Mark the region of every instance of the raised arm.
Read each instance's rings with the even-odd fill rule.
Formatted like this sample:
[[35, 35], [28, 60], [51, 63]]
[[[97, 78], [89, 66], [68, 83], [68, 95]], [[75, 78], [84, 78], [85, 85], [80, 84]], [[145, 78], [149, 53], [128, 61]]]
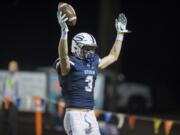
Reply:
[[121, 49], [124, 35], [124, 33], [128, 33], [129, 32], [126, 28], [127, 24], [127, 20], [124, 14], [122, 13], [120, 14], [119, 15], [118, 19], [115, 20], [115, 25], [117, 32], [117, 36], [113, 46], [109, 54], [101, 59], [101, 60], [98, 67], [101, 69], [103, 69], [107, 67], [113, 63], [117, 60], [120, 54]]
[[61, 75], [64, 76], [68, 74], [70, 70], [70, 65], [68, 53], [68, 40], [67, 42], [68, 32], [69, 30], [67, 25], [66, 22], [68, 18], [67, 18], [65, 14], [63, 16], [62, 12], [57, 12], [57, 16], [59, 24], [60, 24], [61, 30], [61, 36], [58, 47], [58, 52], [60, 60], [60, 68], [57, 70], [60, 70]]

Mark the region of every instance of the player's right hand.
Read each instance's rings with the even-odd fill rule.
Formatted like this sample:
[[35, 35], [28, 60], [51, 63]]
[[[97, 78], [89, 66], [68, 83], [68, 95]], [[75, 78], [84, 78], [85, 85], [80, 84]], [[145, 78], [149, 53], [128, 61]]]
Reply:
[[61, 12], [57, 11], [57, 15], [58, 21], [60, 25], [61, 28], [61, 32], [68, 32], [69, 30], [67, 25], [66, 22], [68, 19], [66, 16], [66, 14], [64, 14], [60, 11]]

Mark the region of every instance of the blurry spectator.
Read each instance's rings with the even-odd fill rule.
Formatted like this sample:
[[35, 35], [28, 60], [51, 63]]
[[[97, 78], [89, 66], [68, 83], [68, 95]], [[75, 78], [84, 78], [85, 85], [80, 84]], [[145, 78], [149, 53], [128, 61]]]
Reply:
[[18, 135], [17, 130], [17, 107], [19, 106], [20, 100], [18, 97], [18, 89], [19, 85], [18, 72], [17, 74], [18, 68], [18, 63], [15, 61], [10, 61], [9, 64], [8, 68], [9, 72], [5, 78], [3, 84], [3, 89], [2, 94], [3, 98], [2, 107], [0, 111], [0, 132], [2, 132], [1, 135]]

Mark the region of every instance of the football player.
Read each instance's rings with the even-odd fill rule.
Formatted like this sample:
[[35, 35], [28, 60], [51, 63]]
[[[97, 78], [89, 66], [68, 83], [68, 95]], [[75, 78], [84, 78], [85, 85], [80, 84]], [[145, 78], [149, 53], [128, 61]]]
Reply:
[[63, 90], [63, 94], [65, 101], [66, 107], [66, 111], [64, 119], [64, 124], [65, 130], [68, 135], [100, 135], [99, 127], [93, 110], [94, 104], [94, 98], [93, 96], [95, 83], [98, 69], [104, 69], [116, 61], [118, 58], [121, 50], [124, 34], [130, 32], [126, 29], [127, 23], [127, 19], [123, 13], [119, 14], [118, 18], [115, 21], [115, 25], [117, 32], [117, 36], [114, 44], [108, 55], [106, 57], [100, 58], [96, 51], [97, 45], [96, 40], [93, 35], [84, 32], [78, 34], [73, 37], [71, 45], [71, 53], [68, 53], [68, 34], [69, 30], [66, 22], [68, 18], [58, 10], [57, 15], [58, 21], [60, 25], [61, 29], [61, 36], [59, 44], [58, 49], [59, 58], [55, 61], [56, 69], [58, 72], [60, 82], [62, 85]]

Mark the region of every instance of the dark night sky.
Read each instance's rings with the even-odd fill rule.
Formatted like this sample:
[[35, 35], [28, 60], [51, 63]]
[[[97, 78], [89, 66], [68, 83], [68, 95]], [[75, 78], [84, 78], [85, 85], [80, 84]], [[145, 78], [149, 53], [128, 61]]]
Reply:
[[[157, 91], [164, 92], [167, 97], [168, 94], [170, 99], [173, 103], [179, 101], [178, 91], [178, 85], [176, 82], [176, 76], [175, 76], [177, 68], [171, 65], [177, 62], [177, 57], [175, 60], [175, 48], [169, 47], [171, 38], [176, 38], [176, 32], [170, 30], [170, 21], [173, 16], [170, 19], [169, 7], [169, 3], [165, 1], [147, 0], [120, 0], [122, 10], [128, 18], [128, 28], [134, 32], [125, 38], [121, 56], [122, 71], [126, 76], [129, 81], [133, 81], [146, 83], [152, 86]], [[0, 38], [1, 36], [0, 45], [0, 66], [2, 69], [6, 68], [7, 64], [10, 59], [17, 59], [21, 65], [21, 69], [29, 69], [41, 66], [48, 66], [52, 64], [57, 55], [57, 49], [60, 33], [60, 29], [57, 22], [56, 13], [58, 0], [3, 0], [0, 5]], [[84, 31], [92, 33], [97, 37], [98, 36], [98, 32], [99, 2], [96, 0], [87, 1], [81, 0], [69, 0], [65, 1], [71, 3], [77, 11], [78, 19], [76, 27], [70, 28], [70, 32], [69, 36], [70, 38], [76, 33]], [[172, 24], [177, 26], [177, 22]]]
[[[23, 69], [31, 68], [39, 66], [46, 66], [50, 65], [57, 56], [57, 48], [60, 35], [60, 28], [57, 21], [56, 17], [56, 13], [58, 1], [42, 0], [37, 1], [35, 0], [28, 1], [26, 0], [10, 0], [12, 1], [7, 1], [2, 4], [1, 5], [1, 46], [0, 50], [2, 67], [5, 68], [9, 60], [13, 58], [17, 59]], [[72, 37], [76, 33], [82, 31], [87, 31], [96, 33], [97, 29], [97, 25], [96, 21], [88, 21], [89, 16], [92, 16], [94, 12], [97, 19], [98, 4], [92, 7], [96, 10], [91, 11], [87, 9], [88, 4], [82, 1], [80, 6], [78, 2], [72, 2], [72, 4], [77, 10], [78, 17], [83, 19], [77, 23], [76, 28], [71, 28], [71, 32], [68, 37]], [[79, 11], [86, 11], [87, 14], [84, 13]], [[92, 28], [87, 26], [89, 25], [94, 27]], [[87, 6], [81, 6], [85, 4]], [[82, 22], [81, 24], [78, 23]]]

